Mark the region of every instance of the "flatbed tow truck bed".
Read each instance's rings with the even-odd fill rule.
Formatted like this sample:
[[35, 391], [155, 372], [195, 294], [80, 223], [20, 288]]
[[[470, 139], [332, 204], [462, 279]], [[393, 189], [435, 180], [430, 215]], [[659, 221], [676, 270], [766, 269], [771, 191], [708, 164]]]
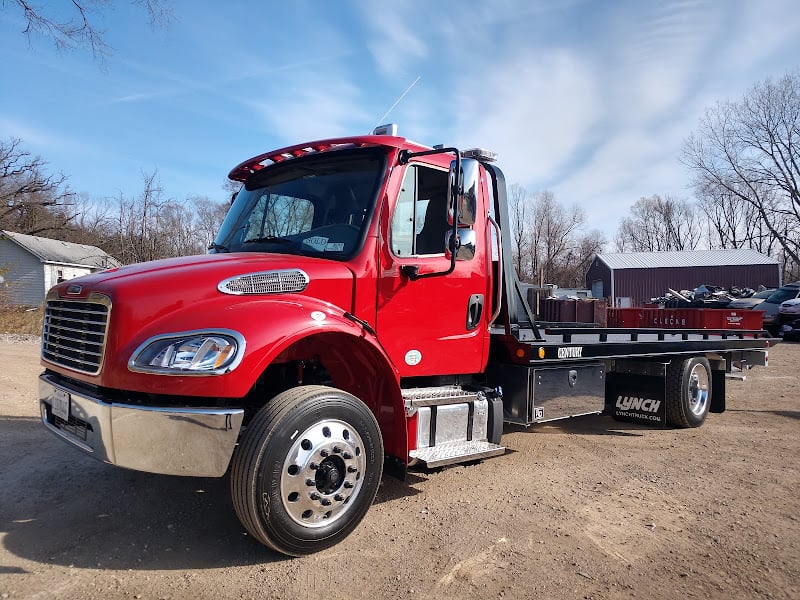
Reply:
[[707, 353], [723, 353], [754, 350], [764, 351], [779, 341], [762, 330], [659, 329], [645, 328], [603, 328], [547, 325], [538, 329], [538, 339], [520, 339], [495, 330], [492, 335], [492, 348], [495, 359], [505, 358], [516, 364], [542, 364], [562, 362], [566, 359], [575, 360], [601, 360], [673, 356], [677, 355]]
[[768, 364], [768, 348], [778, 341], [762, 330], [699, 329], [605, 328], [570, 323], [566, 324], [546, 323], [533, 328], [521, 328], [512, 335], [500, 328], [493, 330], [487, 382], [499, 383], [503, 400], [505, 421], [525, 425], [589, 414], [608, 413], [620, 420], [666, 425], [669, 421], [666, 411], [667, 404], [676, 402], [680, 391], [691, 385], [683, 365], [688, 361], [703, 359], [707, 363], [710, 412], [723, 412], [725, 408], [725, 379], [732, 373], [740, 373], [753, 366]]

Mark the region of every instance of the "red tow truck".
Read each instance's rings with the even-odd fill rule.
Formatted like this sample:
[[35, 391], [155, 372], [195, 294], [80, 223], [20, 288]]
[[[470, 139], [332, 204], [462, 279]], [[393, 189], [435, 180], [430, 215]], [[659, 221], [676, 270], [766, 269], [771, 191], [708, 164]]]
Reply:
[[369, 135], [304, 143], [256, 156], [235, 167], [228, 176], [242, 185], [208, 254], [125, 266], [61, 283], [49, 291], [46, 303], [39, 396], [43, 426], [67, 442], [106, 463], [147, 472], [206, 477], [228, 476], [236, 513], [248, 533], [277, 552], [300, 556], [335, 545], [357, 526], [374, 500], [384, 470], [402, 476], [414, 465], [434, 467], [501, 455], [504, 422], [527, 425], [585, 414], [609, 413], [618, 419], [675, 427], [700, 427], [709, 412], [724, 412], [726, 372], [766, 364], [770, 337], [760, 330], [603, 328], [582, 324], [536, 322], [512, 267], [506, 184], [490, 152], [420, 145], [397, 136], [393, 125]]

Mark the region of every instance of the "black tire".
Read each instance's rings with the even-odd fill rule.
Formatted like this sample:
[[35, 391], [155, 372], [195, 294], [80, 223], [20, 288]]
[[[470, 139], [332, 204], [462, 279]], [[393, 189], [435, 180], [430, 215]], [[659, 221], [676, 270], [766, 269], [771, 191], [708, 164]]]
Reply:
[[708, 360], [702, 356], [683, 360], [672, 360], [667, 368], [666, 387], [666, 416], [669, 424], [681, 428], [691, 428], [701, 426], [707, 417], [711, 403], [712, 387], [711, 369]]
[[234, 454], [231, 472], [231, 493], [237, 516], [250, 535], [274, 550], [292, 556], [306, 555], [325, 549], [341, 541], [358, 525], [373, 502], [381, 480], [383, 464], [383, 442], [376, 419], [367, 406], [350, 394], [327, 386], [304, 386], [283, 392], [267, 403], [251, 421]]

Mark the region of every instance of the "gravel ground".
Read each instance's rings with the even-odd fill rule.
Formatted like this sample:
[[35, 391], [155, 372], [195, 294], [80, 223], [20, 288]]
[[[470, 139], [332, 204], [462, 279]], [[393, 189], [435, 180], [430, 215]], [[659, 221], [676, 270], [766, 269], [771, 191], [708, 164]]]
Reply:
[[32, 340], [0, 340], [0, 493], [0, 598], [129, 598], [140, 599], [229, 598], [800, 598], [800, 480], [797, 463], [800, 452], [800, 344], [782, 343], [770, 352], [770, 367], [751, 370], [745, 381], [728, 381], [728, 412], [710, 415], [704, 427], [687, 430], [660, 430], [616, 422], [606, 416], [590, 416], [527, 429], [506, 428], [506, 455], [474, 464], [412, 474], [405, 483], [386, 476], [370, 513], [351, 536], [334, 548], [306, 558], [288, 559], [271, 552], [245, 535], [232, 510], [226, 479], [190, 479], [126, 471], [99, 463], [64, 445], [41, 427], [37, 415], [38, 346]]

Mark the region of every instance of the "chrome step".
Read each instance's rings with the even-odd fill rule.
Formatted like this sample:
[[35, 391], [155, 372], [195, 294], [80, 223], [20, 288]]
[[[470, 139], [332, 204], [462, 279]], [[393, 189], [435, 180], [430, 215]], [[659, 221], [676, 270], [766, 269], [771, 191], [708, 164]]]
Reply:
[[402, 394], [406, 408], [452, 404], [458, 403], [473, 402], [478, 399], [478, 393], [464, 390], [459, 386], [447, 386], [420, 388], [411, 388], [402, 390]]
[[443, 444], [436, 446], [417, 449], [410, 452], [410, 458], [419, 460], [431, 468], [497, 456], [505, 453], [505, 447], [485, 441], [463, 441], [453, 443]]

